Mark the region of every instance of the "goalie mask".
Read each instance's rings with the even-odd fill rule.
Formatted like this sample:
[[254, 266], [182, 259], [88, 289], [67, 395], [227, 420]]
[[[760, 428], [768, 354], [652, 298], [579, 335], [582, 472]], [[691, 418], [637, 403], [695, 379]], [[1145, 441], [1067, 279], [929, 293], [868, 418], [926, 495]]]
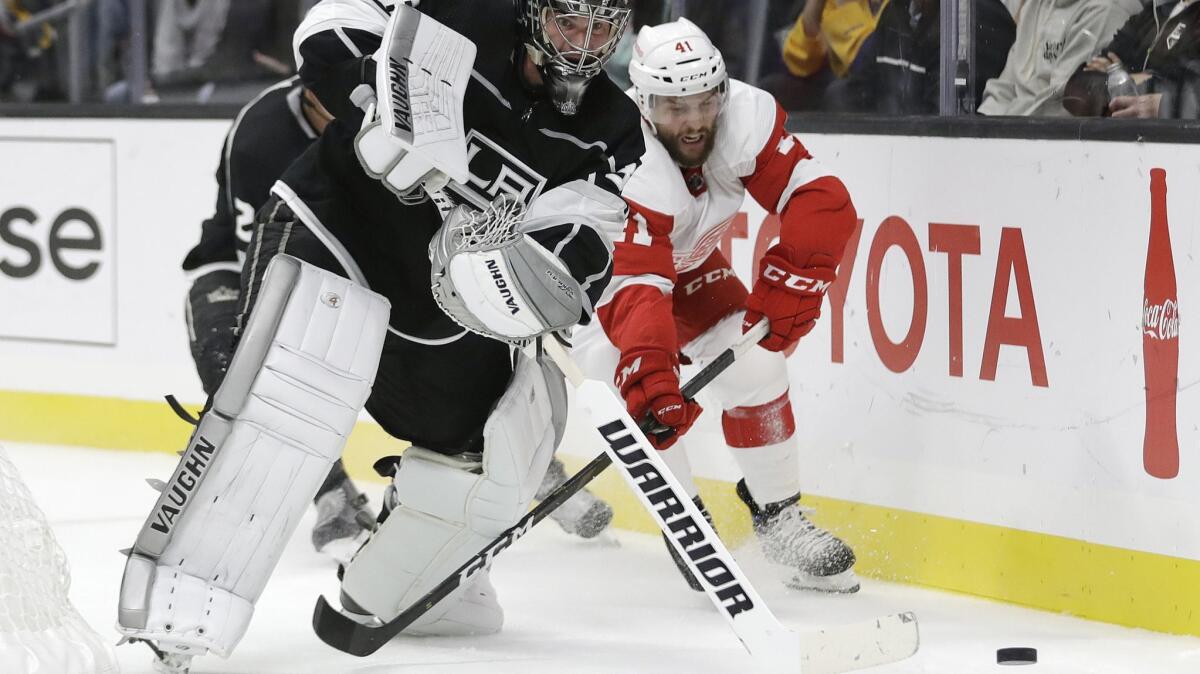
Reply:
[[527, 52], [542, 74], [549, 97], [559, 112], [565, 115], [574, 115], [591, 79], [596, 76], [613, 53], [626, 27], [630, 14], [630, 0], [519, 0], [521, 22]]

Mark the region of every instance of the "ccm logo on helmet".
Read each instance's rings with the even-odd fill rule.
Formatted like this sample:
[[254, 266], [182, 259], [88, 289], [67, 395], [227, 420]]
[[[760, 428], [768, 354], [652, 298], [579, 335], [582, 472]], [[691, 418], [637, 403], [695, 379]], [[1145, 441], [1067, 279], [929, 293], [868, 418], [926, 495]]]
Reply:
[[778, 283], [782, 283], [786, 287], [805, 292], [824, 294], [831, 285], [831, 282], [812, 279], [798, 274], [793, 274], [768, 263], [763, 275], [767, 280]]

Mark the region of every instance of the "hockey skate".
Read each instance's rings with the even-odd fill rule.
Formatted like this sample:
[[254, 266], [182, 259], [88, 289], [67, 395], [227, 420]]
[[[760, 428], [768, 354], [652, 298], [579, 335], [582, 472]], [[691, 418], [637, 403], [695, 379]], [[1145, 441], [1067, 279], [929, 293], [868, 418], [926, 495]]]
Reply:
[[[582, 489], [549, 514], [549, 517], [556, 521], [563, 530], [584, 539], [591, 539], [597, 536], [607, 528], [613, 517], [612, 507], [586, 489]], [[567, 481], [568, 477], [563, 464], [559, 459], [553, 458], [534, 498], [540, 501], [549, 495], [551, 491]]]
[[[690, 588], [701, 593], [703, 588], [693, 574], [670, 541], [664, 533], [663, 538], [671, 558], [679, 570], [683, 578]], [[693, 501], [711, 527], [716, 530], [712, 516], [706, 508], [698, 495]]]
[[766, 558], [774, 564], [784, 568], [789, 575], [784, 584], [794, 589], [805, 589], [836, 593], [853, 593], [859, 590], [860, 584], [853, 570], [855, 555], [846, 543], [831, 533], [817, 526], [806, 516], [805, 511], [799, 504], [800, 494], [778, 502], [760, 505], [754, 501], [744, 480], [740, 480], [735, 491], [750, 510], [754, 530]]
[[317, 521], [312, 531], [311, 538], [314, 548], [319, 552], [329, 556], [341, 564], [347, 564], [375, 528], [375, 516], [367, 506], [367, 496], [359, 491], [349, 478], [344, 478], [332, 488], [318, 495], [314, 501], [317, 509]]

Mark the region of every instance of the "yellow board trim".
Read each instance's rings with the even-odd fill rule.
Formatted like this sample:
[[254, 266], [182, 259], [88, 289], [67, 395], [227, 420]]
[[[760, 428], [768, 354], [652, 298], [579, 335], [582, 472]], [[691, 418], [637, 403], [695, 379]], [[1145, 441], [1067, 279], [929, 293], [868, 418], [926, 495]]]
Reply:
[[[0, 439], [12, 442], [83, 446], [104, 449], [174, 453], [184, 448], [192, 428], [176, 416], [164, 402], [73, 395], [7, 391], [0, 391]], [[348, 472], [357, 479], [381, 480], [372, 469], [373, 462], [384, 455], [400, 454], [407, 445], [386, 434], [376, 423], [358, 422], [348, 442], [343, 459]], [[186, 405], [194, 415], [199, 413], [200, 405]]]
[[[846, 539], [858, 553], [857, 573], [864, 576], [976, 595], [1095, 620], [1169, 633], [1200, 636], [1200, 568], [1198, 561], [1096, 544], [1079, 540], [806, 494], [803, 502], [818, 509], [813, 519]], [[176, 452], [183, 447], [191, 429], [172, 414], [164, 403], [72, 395], [0, 391], [0, 440], [138, 451]], [[406, 445], [385, 434], [376, 424], [359, 422], [348, 443], [344, 459], [349, 473], [357, 479], [379, 480], [370, 466], [380, 456], [400, 453]], [[698, 484], [724, 538], [735, 545], [750, 536], [748, 517], [729, 482], [699, 479]], [[593, 481], [591, 489], [614, 505], [616, 527], [656, 534], [655, 525], [613, 469]], [[564, 455], [568, 468], [577, 469], [584, 460]]]

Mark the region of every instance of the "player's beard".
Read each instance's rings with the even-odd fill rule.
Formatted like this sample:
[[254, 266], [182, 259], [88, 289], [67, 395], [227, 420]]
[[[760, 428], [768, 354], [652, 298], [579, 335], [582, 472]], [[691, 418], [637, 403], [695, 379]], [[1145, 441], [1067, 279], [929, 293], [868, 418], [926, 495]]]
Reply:
[[[694, 168], [703, 165], [714, 148], [716, 124], [705, 128], [672, 134], [666, 134], [659, 130], [659, 136], [661, 141], [674, 161], [683, 168]], [[698, 134], [703, 133], [703, 139], [698, 143], [686, 144], [682, 142], [682, 137]]]

